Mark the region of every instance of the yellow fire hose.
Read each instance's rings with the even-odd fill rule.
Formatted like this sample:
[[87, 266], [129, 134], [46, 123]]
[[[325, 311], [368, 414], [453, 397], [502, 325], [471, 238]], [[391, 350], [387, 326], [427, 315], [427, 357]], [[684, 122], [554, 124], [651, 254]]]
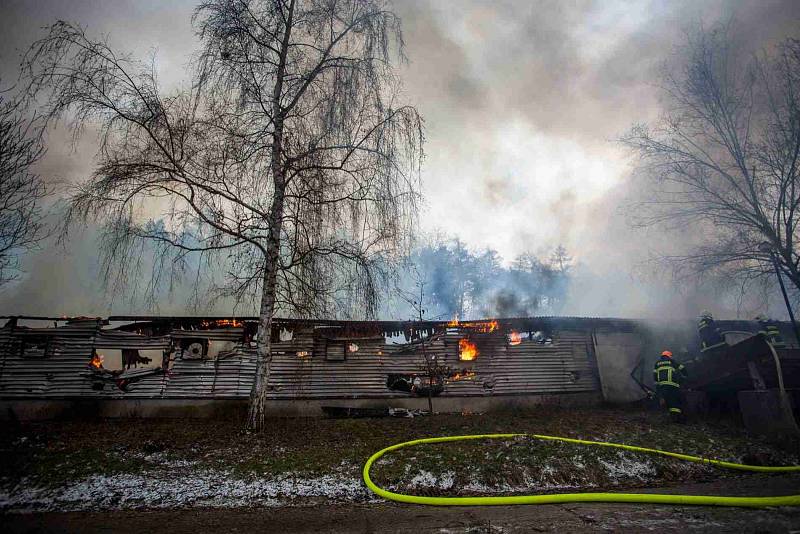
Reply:
[[567, 503], [572, 502], [613, 502], [754, 507], [777, 506], [800, 506], [800, 495], [792, 495], [768, 497], [743, 497], [666, 494], [626, 493], [569, 493], [513, 496], [468, 497], [436, 497], [418, 496], [392, 492], [379, 487], [371, 479], [369, 473], [373, 463], [385, 454], [399, 449], [426, 443], [439, 443], [468, 440], [497, 439], [508, 439], [525, 436], [543, 440], [607, 447], [667, 456], [687, 461], [734, 469], [761, 472], [800, 472], [800, 466], [754, 466], [623, 444], [575, 439], [533, 434], [511, 433], [438, 437], [413, 440], [392, 445], [375, 453], [368, 459], [363, 468], [363, 479], [369, 489], [381, 497], [398, 502], [443, 506], [470, 506]]

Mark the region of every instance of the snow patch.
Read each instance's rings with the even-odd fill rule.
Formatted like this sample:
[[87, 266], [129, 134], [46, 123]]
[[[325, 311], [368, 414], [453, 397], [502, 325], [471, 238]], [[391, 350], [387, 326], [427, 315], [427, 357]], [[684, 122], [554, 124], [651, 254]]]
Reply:
[[534, 494], [544, 492], [550, 492], [558, 490], [562, 491], [567, 490], [575, 490], [581, 488], [594, 487], [594, 484], [575, 485], [567, 484], [555, 484], [539, 481], [530, 481], [530, 484], [526, 479], [526, 483], [522, 485], [511, 485], [506, 483], [493, 485], [487, 485], [473, 480], [462, 487], [464, 492], [480, 494]]
[[655, 476], [657, 472], [655, 466], [651, 460], [638, 458], [620, 451], [616, 460], [607, 461], [602, 459], [598, 460], [601, 465], [612, 480], [616, 481], [624, 479], [635, 479], [643, 481]]
[[77, 482], [56, 488], [27, 487], [22, 484], [10, 490], [0, 491], [0, 511], [53, 510], [57, 511], [145, 508], [170, 508], [194, 506], [220, 507], [263, 506], [276, 506], [288, 504], [294, 499], [323, 499], [352, 502], [372, 500], [374, 496], [362, 483], [360, 479], [330, 475], [308, 478], [285, 475], [272, 478], [239, 479], [227, 471], [206, 470], [170, 476], [159, 472], [145, 475], [96, 475]]
[[455, 473], [449, 471], [437, 476], [427, 471], [422, 470], [411, 479], [408, 485], [411, 488], [436, 488], [446, 490], [453, 488], [455, 480]]

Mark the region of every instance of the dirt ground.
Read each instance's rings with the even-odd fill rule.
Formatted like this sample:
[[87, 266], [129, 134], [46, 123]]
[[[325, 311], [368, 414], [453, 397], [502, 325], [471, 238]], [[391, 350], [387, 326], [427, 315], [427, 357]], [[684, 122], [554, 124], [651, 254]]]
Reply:
[[[0, 517], [5, 532], [105, 532], [136, 533], [168, 530], [172, 534], [209, 532], [366, 533], [381, 532], [450, 533], [578, 532], [614, 531], [639, 532], [683, 532], [687, 531], [744, 532], [800, 532], [800, 507], [756, 509], [614, 504], [576, 504], [529, 506], [471, 507], [433, 507], [385, 503], [303, 507], [214, 509], [210, 508], [173, 510], [17, 514]], [[772, 495], [786, 494], [800, 489], [800, 475], [756, 476], [674, 487], [648, 489], [647, 492], [668, 493], [743, 495], [753, 494]]]
[[[94, 475], [139, 474], [175, 471], [175, 465], [190, 463], [196, 468], [226, 470], [242, 477], [282, 475], [314, 476], [339, 471], [360, 479], [360, 468], [370, 454], [388, 445], [421, 437], [492, 433], [533, 433], [631, 444], [750, 464], [781, 465], [800, 463], [800, 443], [772, 443], [748, 434], [736, 420], [717, 418], [694, 420], [685, 425], [670, 424], [664, 414], [640, 408], [570, 408], [544, 407], [525, 413], [438, 415], [433, 417], [358, 419], [275, 419], [263, 434], [244, 433], [242, 422], [229, 420], [105, 420], [59, 421], [6, 425], [0, 436], [0, 485], [7, 488], [19, 482], [51, 486], [70, 482]], [[550, 473], [542, 484], [606, 487], [636, 487], [705, 481], [730, 474], [724, 471], [692, 468], [692, 464], [656, 457], [630, 455], [623, 459], [635, 465], [636, 460], [651, 462], [653, 471], [641, 477], [635, 472], [614, 481], [600, 462], [620, 461], [617, 452], [596, 448], [527, 440], [520, 442], [460, 442], [439, 446], [431, 445], [398, 451], [377, 466], [373, 474], [379, 483], [402, 486], [422, 470], [437, 476], [449, 472], [465, 475], [468, 479], [481, 478], [485, 486], [522, 483], [512, 478], [527, 469], [531, 474]], [[578, 463], [584, 465], [581, 476], [576, 476]]]
[[[0, 438], [0, 532], [191, 532], [430, 532], [645, 531], [800, 532], [800, 507], [763, 509], [607, 504], [581, 504], [499, 507], [428, 507], [382, 502], [362, 486], [360, 468], [370, 453], [391, 444], [421, 437], [501, 432], [523, 432], [627, 443], [752, 464], [785, 465], [800, 463], [798, 443], [770, 443], [750, 434], [735, 419], [709, 418], [672, 426], [664, 415], [641, 407], [572, 409], [546, 407], [525, 413], [452, 415], [407, 419], [275, 420], [263, 435], [243, 432], [240, 420], [94, 420], [27, 423], [4, 427]], [[432, 495], [517, 494], [594, 491], [680, 493], [704, 495], [782, 495], [800, 493], [800, 473], [771, 476], [718, 469], [661, 457], [517, 438], [504, 441], [434, 445], [398, 451], [375, 466], [373, 477], [380, 485], [413, 494]]]

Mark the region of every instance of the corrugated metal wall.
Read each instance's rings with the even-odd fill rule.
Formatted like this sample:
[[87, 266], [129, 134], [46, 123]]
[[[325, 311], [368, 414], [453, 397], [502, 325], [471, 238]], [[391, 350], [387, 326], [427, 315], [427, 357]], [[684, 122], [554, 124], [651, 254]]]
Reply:
[[[66, 398], [87, 397], [113, 397], [117, 396], [156, 397], [163, 395], [166, 384], [166, 375], [150, 376], [136, 382], [131, 392], [126, 393], [109, 384], [102, 390], [94, 390], [89, 363], [95, 348], [100, 354], [105, 349], [167, 350], [170, 346], [170, 337], [147, 337], [120, 331], [100, 330], [97, 324], [81, 324], [58, 328], [0, 329], [0, 345], [2, 352], [2, 361], [0, 365], [0, 397]], [[49, 344], [46, 352], [25, 350], [24, 355], [20, 355], [19, 344], [32, 341], [48, 340]]]
[[[581, 392], [598, 390], [599, 386], [590, 335], [586, 332], [570, 331], [556, 332], [551, 344], [541, 344], [525, 338], [519, 345], [509, 345], [504, 334], [474, 334], [470, 337], [478, 344], [479, 354], [474, 361], [458, 361], [458, 344], [464, 334], [454, 329], [430, 343], [427, 349], [429, 355], [436, 355], [438, 361], [454, 370], [470, 371], [475, 374], [461, 380], [448, 380], [443, 396], [462, 396]], [[312, 358], [298, 358], [294, 352], [277, 353], [273, 357], [269, 384], [275, 398], [305, 397], [310, 398], [387, 397], [403, 395], [386, 387], [388, 374], [425, 374], [424, 359], [419, 349], [409, 350], [402, 346], [385, 345], [383, 338], [354, 340], [360, 349], [356, 352], [348, 352], [344, 362], [327, 361], [319, 349]]]
[[[96, 322], [56, 328], [14, 329], [8, 326], [0, 330], [0, 398], [247, 398], [251, 391], [257, 358], [251, 343], [243, 341], [243, 328], [203, 330], [172, 329], [168, 335], [151, 337], [118, 330], [101, 329]], [[523, 341], [516, 345], [509, 344], [506, 334], [499, 332], [487, 334], [455, 328], [439, 331], [426, 346], [426, 352], [454, 371], [469, 371], [467, 379], [447, 381], [443, 396], [471, 396], [587, 392], [600, 390], [590, 328], [581, 329], [571, 324], [569, 329], [552, 331], [552, 342], [545, 344], [530, 340], [525, 332]], [[424, 359], [418, 345], [386, 345], [384, 333], [342, 336], [343, 331], [302, 323], [294, 327], [292, 340], [273, 342], [273, 355], [269, 382], [270, 396], [276, 399], [374, 398], [405, 397], [411, 394], [388, 389], [387, 381], [389, 374], [424, 374]], [[173, 356], [167, 372], [145, 376], [129, 384], [126, 392], [107, 382], [102, 390], [95, 389], [89, 362], [93, 351], [124, 348], [168, 351]], [[188, 339], [207, 339], [233, 348], [212, 359], [181, 359], [179, 347]], [[474, 361], [459, 362], [459, 340], [468, 335], [478, 346], [479, 354]], [[29, 350], [20, 356], [19, 343], [23, 338], [51, 340], [46, 354]], [[345, 350], [344, 361], [326, 360], [327, 345], [351, 343], [358, 345], [358, 351]]]

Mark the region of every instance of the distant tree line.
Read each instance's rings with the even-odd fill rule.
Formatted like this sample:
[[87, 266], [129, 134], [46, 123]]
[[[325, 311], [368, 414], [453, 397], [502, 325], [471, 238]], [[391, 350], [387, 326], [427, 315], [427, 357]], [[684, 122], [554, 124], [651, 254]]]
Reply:
[[528, 253], [519, 254], [508, 265], [504, 265], [500, 255], [495, 249], [470, 250], [457, 238], [437, 238], [414, 249], [409, 259], [415, 275], [401, 279], [406, 291], [413, 293], [411, 286], [422, 284], [427, 319], [457, 318], [464, 319], [497, 316], [503, 317], [557, 314], [563, 305], [570, 280], [572, 258], [563, 246], [559, 246], [544, 258]]

